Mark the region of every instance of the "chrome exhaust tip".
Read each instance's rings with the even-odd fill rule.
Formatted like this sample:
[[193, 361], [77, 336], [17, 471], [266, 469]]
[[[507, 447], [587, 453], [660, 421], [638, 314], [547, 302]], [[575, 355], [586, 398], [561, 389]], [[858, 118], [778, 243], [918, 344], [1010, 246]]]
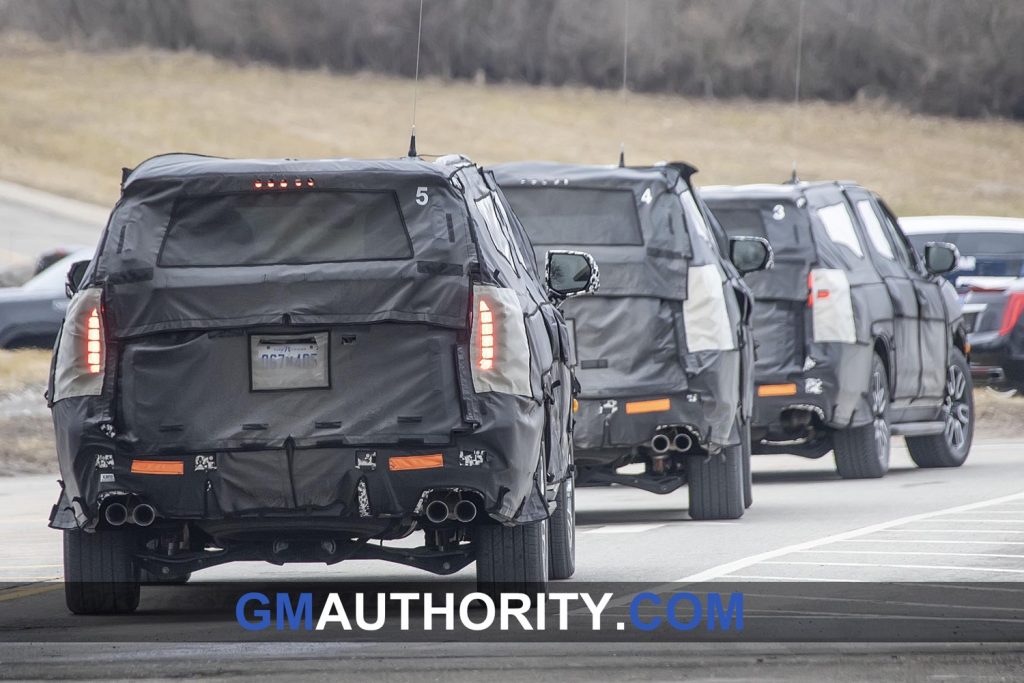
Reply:
[[448, 520], [451, 514], [451, 510], [446, 502], [442, 500], [432, 500], [425, 507], [424, 513], [427, 519], [432, 523], [439, 524]]
[[454, 509], [454, 516], [456, 520], [463, 523], [467, 523], [473, 521], [477, 515], [477, 507], [475, 503], [470, 500], [463, 499], [456, 503]]
[[152, 525], [156, 518], [156, 511], [150, 504], [142, 503], [132, 508], [130, 512], [130, 521], [137, 526], [146, 527]]
[[124, 504], [117, 502], [113, 502], [106, 506], [104, 513], [104, 517], [108, 524], [115, 527], [124, 525], [128, 520], [128, 510]]
[[651, 449], [656, 453], [661, 454], [665, 453], [671, 448], [671, 442], [669, 438], [666, 434], [660, 433], [652, 437], [650, 444]]
[[673, 438], [673, 448], [678, 451], [683, 452], [687, 452], [693, 447], [694, 443], [692, 437], [686, 431], [678, 431]]

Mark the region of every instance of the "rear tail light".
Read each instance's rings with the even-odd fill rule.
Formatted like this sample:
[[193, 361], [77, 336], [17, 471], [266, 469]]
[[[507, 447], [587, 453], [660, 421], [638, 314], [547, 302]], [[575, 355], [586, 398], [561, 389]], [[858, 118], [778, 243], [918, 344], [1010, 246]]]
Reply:
[[1007, 302], [1004, 308], [1002, 320], [999, 332], [999, 336], [1005, 336], [1011, 333], [1016, 326], [1022, 312], [1024, 312], [1024, 292], [1014, 292], [1009, 295]]
[[88, 371], [92, 374], [97, 374], [102, 371], [103, 359], [103, 341], [102, 328], [99, 308], [92, 308], [89, 312], [87, 319], [86, 330], [86, 353], [85, 358]]
[[808, 273], [807, 280], [808, 291], [807, 306], [812, 307], [815, 299], [824, 299], [830, 297], [830, 291], [827, 289], [821, 289], [815, 290], [813, 273]]
[[479, 370], [492, 370], [495, 362], [495, 329], [493, 313], [485, 300], [481, 299], [478, 304], [478, 337], [480, 341]]

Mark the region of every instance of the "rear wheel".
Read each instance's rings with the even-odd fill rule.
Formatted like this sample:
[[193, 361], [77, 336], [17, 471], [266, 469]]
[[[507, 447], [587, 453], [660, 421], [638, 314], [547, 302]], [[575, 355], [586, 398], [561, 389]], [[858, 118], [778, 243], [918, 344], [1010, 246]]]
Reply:
[[549, 576], [548, 539], [548, 519], [512, 526], [493, 524], [483, 524], [477, 527], [475, 538], [477, 557], [477, 581], [481, 591], [493, 595], [505, 592], [535, 592], [544, 590]]
[[888, 420], [889, 394], [887, 374], [881, 359], [876, 353], [873, 357], [869, 386], [869, 403], [873, 420], [867, 425], [836, 431], [833, 438], [836, 467], [840, 476], [847, 479], [879, 478], [885, 475], [889, 468], [891, 444], [891, 432]]
[[556, 498], [556, 509], [551, 515], [549, 521], [550, 543], [550, 560], [549, 575], [551, 579], [569, 579], [575, 572], [575, 494], [574, 479], [571, 474], [562, 484]]
[[127, 531], [97, 531], [89, 534], [79, 529], [64, 530], [64, 567], [66, 604], [70, 611], [76, 614], [120, 614], [133, 612], [138, 606], [140, 594], [138, 574], [133, 557], [134, 549], [133, 536]]
[[742, 445], [724, 448], [720, 453], [706, 456], [690, 456], [687, 461], [687, 473], [689, 493], [689, 516], [696, 520], [737, 519], [743, 515], [745, 507], [746, 470], [744, 466], [744, 449]]
[[905, 439], [910, 456], [917, 465], [922, 468], [955, 467], [962, 465], [968, 455], [973, 437], [974, 421], [973, 389], [969, 366], [966, 357], [958, 350], [954, 350], [947, 374], [943, 407], [944, 431], [940, 434], [917, 437], [909, 437]]

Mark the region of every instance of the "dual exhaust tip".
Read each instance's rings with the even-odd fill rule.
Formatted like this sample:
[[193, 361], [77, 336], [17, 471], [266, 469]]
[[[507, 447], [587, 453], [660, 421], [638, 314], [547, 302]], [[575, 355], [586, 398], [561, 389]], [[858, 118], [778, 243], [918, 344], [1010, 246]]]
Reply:
[[651, 449], [657, 454], [664, 454], [670, 451], [675, 451], [684, 453], [690, 451], [694, 445], [694, 440], [688, 432], [680, 430], [672, 434], [661, 432], [657, 433], [651, 440], [650, 445]]
[[104, 511], [104, 518], [110, 526], [117, 527], [130, 523], [142, 527], [147, 527], [153, 524], [156, 518], [155, 508], [147, 503], [137, 504], [129, 509], [124, 503], [114, 502], [107, 505]]
[[450, 505], [445, 499], [433, 499], [427, 503], [424, 509], [424, 514], [428, 521], [435, 524], [439, 524], [452, 520], [462, 523], [468, 523], [474, 520], [478, 513], [477, 505], [473, 501], [466, 499], [461, 499]]

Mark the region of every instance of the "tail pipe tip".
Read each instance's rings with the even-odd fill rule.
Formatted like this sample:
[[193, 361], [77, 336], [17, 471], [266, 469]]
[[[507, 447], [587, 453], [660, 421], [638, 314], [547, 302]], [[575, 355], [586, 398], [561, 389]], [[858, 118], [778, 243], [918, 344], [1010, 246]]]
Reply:
[[451, 514], [451, 510], [446, 502], [442, 500], [435, 500], [428, 502], [423, 512], [430, 522], [437, 524], [447, 521]]
[[463, 499], [456, 503], [454, 509], [454, 516], [456, 520], [463, 523], [467, 523], [473, 521], [477, 515], [477, 506], [472, 500]]
[[666, 434], [659, 433], [652, 437], [650, 444], [652, 450], [656, 453], [661, 454], [665, 453], [670, 449], [672, 442]]
[[688, 452], [694, 445], [693, 439], [690, 434], [685, 431], [679, 431], [674, 435], [672, 443], [675, 450], [682, 452]]
[[145, 527], [150, 526], [156, 520], [156, 511], [152, 506], [146, 503], [142, 503], [133, 507], [130, 512], [130, 520], [134, 525]]
[[124, 525], [128, 520], [129, 514], [125, 505], [118, 502], [112, 502], [106, 506], [104, 513], [104, 517], [108, 524], [115, 527]]

